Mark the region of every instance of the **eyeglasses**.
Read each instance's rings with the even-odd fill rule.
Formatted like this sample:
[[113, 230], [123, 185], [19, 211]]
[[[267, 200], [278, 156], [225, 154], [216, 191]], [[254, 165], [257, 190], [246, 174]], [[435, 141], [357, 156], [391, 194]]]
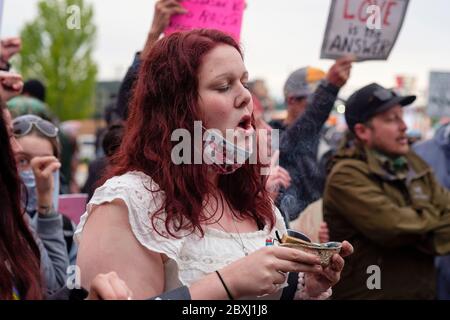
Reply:
[[393, 91], [384, 89], [377, 89], [373, 94], [373, 96], [382, 102], [384, 102], [388, 101], [397, 96]]
[[44, 135], [49, 138], [53, 138], [57, 137], [58, 133], [58, 128], [50, 122], [43, 119], [37, 116], [33, 115], [26, 115], [15, 118], [13, 122], [13, 134], [17, 137], [21, 137], [27, 135], [32, 131], [33, 125]]

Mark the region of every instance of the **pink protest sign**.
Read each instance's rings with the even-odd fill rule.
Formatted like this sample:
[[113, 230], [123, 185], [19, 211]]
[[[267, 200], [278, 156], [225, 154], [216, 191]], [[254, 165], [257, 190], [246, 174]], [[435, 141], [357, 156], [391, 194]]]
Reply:
[[60, 195], [59, 198], [58, 211], [66, 216], [70, 219], [75, 223], [78, 224], [81, 216], [86, 210], [87, 198], [87, 194], [71, 194], [67, 195]]
[[243, 12], [245, 5], [244, 0], [184, 0], [180, 3], [188, 12], [185, 14], [176, 15], [172, 17], [168, 27], [167, 27], [164, 34], [168, 35], [177, 31], [182, 31], [205, 28], [208, 29], [217, 29], [231, 35], [237, 41], [239, 42], [243, 16]]

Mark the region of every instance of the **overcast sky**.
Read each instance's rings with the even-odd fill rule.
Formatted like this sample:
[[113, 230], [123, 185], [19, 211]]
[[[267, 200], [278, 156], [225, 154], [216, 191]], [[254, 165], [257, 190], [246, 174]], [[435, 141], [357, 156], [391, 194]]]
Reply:
[[[326, 70], [331, 65], [332, 60], [319, 60], [320, 50], [331, 0], [247, 0], [248, 6], [245, 12], [241, 39], [245, 55], [246, 64], [252, 78], [265, 78], [272, 95], [277, 97], [281, 97], [283, 83], [290, 72], [305, 65], [312, 65]], [[362, 62], [354, 65], [351, 79], [343, 92], [344, 96], [353, 90], [366, 84], [375, 81], [387, 86], [394, 86], [396, 74], [404, 74], [417, 77], [418, 89], [423, 90], [427, 86], [429, 70], [450, 71], [450, 0], [411, 0], [402, 30], [388, 61], [378, 62]], [[99, 66], [99, 79], [104, 80], [120, 79], [132, 60], [134, 52], [142, 47], [151, 22], [155, 0], [85, 0], [95, 6], [95, 22], [98, 28], [95, 58]], [[18, 35], [24, 24], [36, 15], [36, 0], [5, 0], [4, 14], [1, 30], [2, 37]]]

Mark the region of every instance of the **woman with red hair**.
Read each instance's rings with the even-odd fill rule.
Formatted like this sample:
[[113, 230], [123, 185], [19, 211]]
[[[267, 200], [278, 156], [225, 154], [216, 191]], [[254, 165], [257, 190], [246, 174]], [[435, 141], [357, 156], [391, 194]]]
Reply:
[[[138, 299], [159, 295], [183, 286], [188, 288], [190, 299], [253, 298], [263, 296], [280, 299], [287, 272], [299, 272], [304, 281], [300, 282], [296, 297], [327, 297], [330, 293], [330, 287], [338, 281], [344, 263], [341, 256], [335, 254], [329, 267], [323, 269], [317, 256], [293, 249], [276, 246], [265, 246], [266, 238], [275, 238], [276, 231], [282, 234], [286, 232], [283, 218], [275, 207], [264, 187], [266, 176], [260, 175], [262, 163], [251, 164], [248, 158], [251, 153], [249, 139], [241, 147], [222, 139], [230, 129], [237, 137], [248, 137], [254, 133], [253, 107], [251, 95], [247, 88], [248, 74], [244, 65], [240, 48], [232, 38], [219, 31], [209, 30], [197, 30], [189, 32], [176, 33], [157, 42], [143, 60], [134, 90], [122, 145], [113, 159], [107, 181], [95, 192], [77, 229], [76, 236], [80, 244], [77, 263], [81, 270], [81, 282], [88, 289], [95, 274], [114, 271], [124, 280]], [[194, 142], [190, 150], [183, 150], [181, 162], [174, 158], [178, 133], [188, 133], [195, 137], [196, 121], [201, 121], [208, 137], [205, 142]], [[245, 162], [222, 163], [221, 159], [229, 159], [222, 147], [242, 155]], [[350, 254], [352, 246], [345, 241], [341, 255]], [[193, 161], [200, 152], [205, 161], [201, 163]]]

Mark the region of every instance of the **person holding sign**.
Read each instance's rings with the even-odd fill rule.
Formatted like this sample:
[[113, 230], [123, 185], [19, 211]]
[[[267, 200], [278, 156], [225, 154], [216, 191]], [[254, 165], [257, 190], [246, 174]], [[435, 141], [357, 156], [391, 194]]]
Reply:
[[350, 75], [352, 64], [354, 57], [346, 56], [337, 60], [327, 73], [315, 68], [307, 67], [296, 70], [289, 76], [284, 86], [284, 92], [288, 115], [284, 121], [278, 122], [274, 121], [270, 123], [274, 129], [280, 130], [280, 165], [287, 170], [292, 178], [291, 187], [281, 190], [277, 202], [287, 221], [295, 220], [302, 211], [311, 203], [322, 197], [324, 178], [319, 168], [318, 151], [322, 128], [327, 120], [336, 100], [340, 88], [345, 85]]
[[436, 295], [434, 256], [450, 253], [450, 192], [442, 187], [437, 181], [430, 167], [410, 149], [406, 133], [407, 127], [403, 119], [403, 108], [415, 100], [416, 96], [399, 96], [394, 92], [373, 82], [355, 92], [346, 102], [345, 116], [350, 132], [333, 159], [332, 168], [327, 180], [323, 201], [325, 221], [328, 223], [331, 239], [351, 239], [355, 245], [355, 254], [345, 260], [349, 269], [344, 270], [342, 280], [335, 288], [335, 299], [434, 299]]
[[[158, 0], [155, 4], [152, 24], [142, 51], [135, 54], [134, 60], [123, 80], [119, 91], [116, 112], [122, 119], [126, 119], [127, 115], [131, 89], [137, 77], [137, 73], [141, 62], [142, 57], [145, 57], [155, 42], [160, 38], [163, 33], [170, 34], [176, 31], [181, 31], [194, 28], [209, 28], [222, 30], [224, 27], [217, 24], [220, 19], [225, 20], [228, 30], [233, 34], [235, 39], [239, 39], [242, 20], [243, 11], [246, 7], [246, 3], [242, 0], [234, 1], [218, 1], [212, 4], [204, 3], [200, 4], [195, 1], [169, 0]], [[226, 15], [222, 14], [225, 9], [230, 13]], [[196, 24], [196, 21], [201, 24]]]
[[10, 65], [9, 60], [16, 54], [21, 51], [21, 39], [17, 37], [12, 37], [14, 38], [10, 38], [2, 39], [0, 42], [0, 70], [5, 71], [9, 71], [10, 67]]
[[[159, 40], [142, 62], [135, 89], [122, 145], [112, 161], [108, 180], [96, 190], [76, 231], [76, 238], [80, 244], [77, 263], [81, 269], [81, 281], [84, 288], [89, 288], [96, 274], [114, 271], [124, 280], [138, 300], [161, 294], [182, 286], [188, 286], [191, 299], [232, 299], [265, 297], [279, 300], [287, 280], [287, 272], [299, 273], [304, 281], [295, 295], [299, 298], [326, 298], [330, 296], [332, 286], [338, 282], [343, 268], [343, 257], [352, 253], [352, 245], [343, 241], [341, 253], [333, 255], [330, 265], [322, 267], [318, 256], [290, 248], [278, 246], [266, 246], [266, 239], [276, 237], [275, 230], [284, 235], [286, 231], [283, 219], [271, 201], [265, 187], [266, 176], [261, 175], [262, 164], [235, 163], [230, 166], [206, 160], [198, 164], [186, 163], [177, 164], [172, 155], [174, 145], [172, 134], [181, 128], [184, 132], [193, 135], [195, 121], [201, 121], [205, 130], [217, 128], [216, 137], [224, 143], [223, 136], [228, 129], [236, 133], [245, 133], [254, 131], [253, 106], [251, 95], [247, 88], [248, 73], [243, 62], [241, 50], [233, 38], [217, 30], [197, 30], [189, 32], [176, 33]], [[224, 156], [224, 150], [201, 141], [199, 145], [191, 146], [196, 155]], [[226, 142], [227, 149], [242, 150], [232, 143]], [[250, 156], [247, 145], [245, 155]]]
[[143, 58], [147, 55], [151, 48], [161, 36], [169, 24], [171, 17], [175, 15], [181, 15], [187, 13], [187, 10], [180, 4], [181, 0], [159, 0], [155, 3], [153, 20], [143, 49], [135, 54], [133, 62], [129, 68], [122, 82], [119, 90], [116, 108], [115, 112], [121, 119], [125, 120], [128, 115], [128, 106], [130, 98], [130, 93], [136, 80], [139, 67]]
[[160, 0], [155, 3], [154, 12], [154, 17], [148, 36], [146, 43], [142, 52], [143, 57], [145, 57], [151, 47], [160, 37], [167, 28], [173, 16], [178, 15], [183, 15], [188, 12], [181, 4], [182, 0]]

